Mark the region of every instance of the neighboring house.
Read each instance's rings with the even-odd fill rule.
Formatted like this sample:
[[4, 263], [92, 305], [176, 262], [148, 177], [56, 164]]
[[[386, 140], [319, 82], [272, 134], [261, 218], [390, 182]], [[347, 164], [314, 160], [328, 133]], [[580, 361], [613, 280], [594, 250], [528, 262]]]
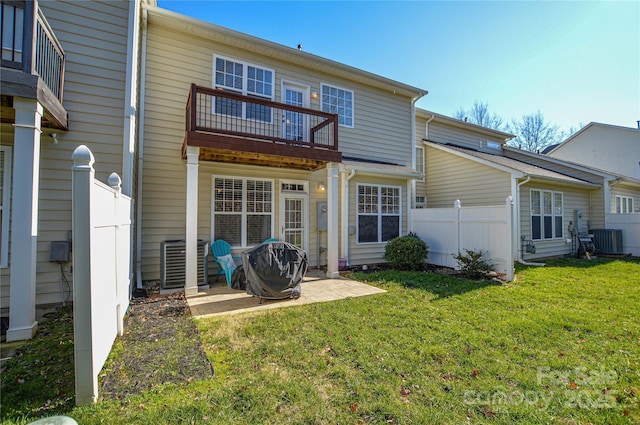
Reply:
[[[510, 147], [505, 145], [512, 135], [423, 110], [417, 109], [416, 138], [423, 141], [425, 181], [416, 183], [416, 205], [430, 208], [439, 207], [452, 207], [457, 198], [465, 206], [502, 205], [507, 196], [511, 196], [515, 204], [515, 218], [514, 247], [518, 247], [517, 259], [535, 259], [569, 254], [571, 247], [569, 224], [578, 225], [581, 233], [607, 226], [607, 213], [615, 212], [613, 201], [619, 190], [629, 191], [635, 195], [640, 194], [640, 181], [587, 167]], [[530, 240], [536, 247], [535, 254], [524, 252], [524, 246]]]
[[[550, 157], [584, 165], [609, 172], [619, 176], [640, 180], [640, 129], [591, 122], [547, 153]], [[630, 187], [623, 185], [617, 186], [611, 200], [613, 204], [612, 211], [619, 213], [640, 213], [640, 195]]]
[[[143, 164], [138, 201], [141, 205], [140, 252], [143, 280], [160, 278], [160, 245], [165, 240], [186, 239], [187, 273], [196, 269], [196, 240], [211, 241], [225, 238], [237, 253], [268, 238], [279, 238], [306, 249], [311, 266], [326, 266], [328, 277], [338, 276], [338, 257], [348, 258], [351, 264], [381, 262], [386, 241], [407, 232], [413, 180], [421, 176], [414, 168], [414, 104], [426, 91], [307, 53], [155, 7], [143, 7], [143, 102], [141, 106]], [[197, 276], [187, 274], [186, 292], [197, 291]]]
[[2, 10], [2, 64], [1, 74], [2, 119], [0, 157], [1, 207], [0, 260], [0, 306], [4, 316], [8, 310], [10, 322], [6, 340], [29, 339], [36, 330], [35, 306], [60, 302], [71, 297], [69, 285], [64, 284], [61, 271], [71, 283], [72, 267], [71, 261], [51, 262], [51, 241], [70, 241], [71, 219], [71, 154], [79, 144], [88, 144], [95, 156], [96, 177], [105, 182], [110, 173], [117, 172], [123, 180], [123, 193], [134, 193], [135, 125], [137, 98], [136, 86], [139, 3], [124, 1], [2, 1], [0, 6]]
[[638, 180], [640, 179], [640, 129], [599, 123], [591, 122], [561, 143], [556, 146], [547, 153], [550, 157], [565, 160], [618, 174]]

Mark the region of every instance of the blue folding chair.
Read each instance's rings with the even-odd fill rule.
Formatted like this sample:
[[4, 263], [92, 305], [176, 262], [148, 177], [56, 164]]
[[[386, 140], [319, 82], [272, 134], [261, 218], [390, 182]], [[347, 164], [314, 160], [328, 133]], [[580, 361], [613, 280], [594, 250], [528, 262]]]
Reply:
[[213, 255], [213, 260], [218, 264], [218, 272], [216, 278], [216, 283], [221, 275], [225, 275], [228, 286], [231, 286], [233, 272], [236, 268], [235, 260], [241, 258], [236, 256], [231, 256], [231, 246], [224, 240], [217, 240], [211, 244], [211, 251]]

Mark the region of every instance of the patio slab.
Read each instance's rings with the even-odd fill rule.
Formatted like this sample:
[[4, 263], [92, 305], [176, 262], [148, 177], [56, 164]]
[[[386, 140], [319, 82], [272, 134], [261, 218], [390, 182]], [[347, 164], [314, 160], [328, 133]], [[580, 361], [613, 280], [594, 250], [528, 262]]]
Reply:
[[354, 297], [359, 297], [387, 292], [367, 284], [344, 278], [330, 279], [311, 275], [307, 275], [301, 284], [301, 296], [297, 299], [291, 299], [271, 300], [263, 299], [261, 305], [258, 298], [250, 295], [243, 291], [231, 289], [225, 283], [217, 283], [212, 288], [187, 297], [187, 301], [193, 317], [198, 318], [243, 313], [315, 303], [331, 301]]

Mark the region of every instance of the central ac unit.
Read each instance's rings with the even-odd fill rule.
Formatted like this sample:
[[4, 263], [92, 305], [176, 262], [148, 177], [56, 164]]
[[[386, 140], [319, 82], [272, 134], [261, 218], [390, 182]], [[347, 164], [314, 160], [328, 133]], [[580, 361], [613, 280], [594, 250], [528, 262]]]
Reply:
[[[169, 289], [184, 288], [186, 279], [186, 270], [185, 266], [186, 254], [186, 240], [168, 240], [161, 243], [161, 289]], [[208, 274], [207, 258], [208, 252], [208, 243], [198, 239], [197, 254], [198, 258], [197, 267], [198, 286], [207, 284]]]
[[595, 245], [598, 253], [607, 254], [622, 254], [623, 252], [622, 230], [616, 229], [595, 229], [593, 232]]

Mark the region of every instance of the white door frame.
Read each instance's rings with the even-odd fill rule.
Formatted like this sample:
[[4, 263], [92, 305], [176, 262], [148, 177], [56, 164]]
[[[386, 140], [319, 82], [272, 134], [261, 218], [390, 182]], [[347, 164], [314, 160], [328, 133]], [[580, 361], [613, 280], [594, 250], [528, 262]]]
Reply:
[[279, 227], [278, 236], [280, 240], [285, 241], [284, 233], [285, 229], [285, 199], [298, 199], [302, 200], [303, 208], [302, 214], [303, 236], [303, 245], [302, 247], [308, 254], [309, 250], [309, 194], [306, 192], [297, 192], [281, 191], [279, 197]]

